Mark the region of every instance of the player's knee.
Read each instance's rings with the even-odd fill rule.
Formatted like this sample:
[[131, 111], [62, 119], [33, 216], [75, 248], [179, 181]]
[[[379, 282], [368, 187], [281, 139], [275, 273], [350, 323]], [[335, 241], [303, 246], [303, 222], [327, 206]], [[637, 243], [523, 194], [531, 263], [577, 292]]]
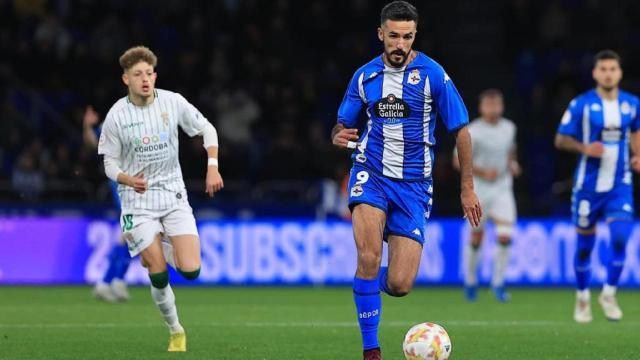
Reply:
[[631, 221], [620, 220], [612, 222], [609, 226], [610, 228], [612, 246], [625, 247], [627, 240], [630, 236], [633, 228], [633, 222]]
[[611, 246], [611, 250], [613, 254], [613, 256], [624, 256], [624, 255], [626, 251], [626, 241], [622, 240], [620, 240], [612, 239]]
[[403, 297], [409, 294], [413, 286], [412, 282], [405, 280], [399, 280], [389, 279], [388, 281], [389, 295], [396, 297]]
[[200, 273], [200, 266], [196, 268], [187, 269], [179, 268], [177, 269], [180, 274], [185, 278], [189, 280], [194, 280], [198, 278]]
[[499, 236], [498, 239], [499, 244], [502, 246], [510, 246], [511, 244], [511, 237], [509, 236]]
[[483, 235], [483, 231], [482, 229], [479, 229], [472, 231], [470, 242], [471, 246], [476, 249], [480, 247], [482, 245]]
[[359, 252], [358, 257], [358, 265], [370, 269], [375, 268], [377, 272], [381, 259], [381, 253], [374, 251], [362, 251], [364, 252]]
[[496, 227], [496, 232], [501, 243], [509, 243], [513, 233], [513, 225], [511, 224], [498, 224]]
[[477, 249], [481, 247], [482, 243], [482, 239], [481, 238], [479, 239], [472, 239], [470, 243], [471, 247], [475, 249]]
[[162, 289], [166, 287], [169, 283], [169, 275], [167, 271], [165, 269], [165, 271], [153, 273], [149, 272], [150, 283], [151, 281], [152, 286], [158, 289]]
[[159, 273], [167, 271], [167, 269], [166, 262], [162, 261], [151, 261], [145, 260], [143, 266], [147, 269], [150, 274], [155, 273]]
[[583, 262], [589, 261], [591, 254], [592, 251], [591, 248], [582, 248], [577, 250], [576, 257], [578, 261]]

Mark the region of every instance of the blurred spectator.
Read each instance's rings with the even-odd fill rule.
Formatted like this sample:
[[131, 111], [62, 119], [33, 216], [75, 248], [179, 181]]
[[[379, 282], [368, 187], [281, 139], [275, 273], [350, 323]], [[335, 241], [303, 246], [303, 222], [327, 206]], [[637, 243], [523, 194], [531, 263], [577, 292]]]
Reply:
[[44, 174], [39, 170], [37, 161], [34, 155], [30, 151], [25, 151], [19, 156], [17, 164], [13, 172], [12, 179], [12, 186], [15, 191], [18, 192], [21, 198], [30, 201], [34, 201], [38, 199], [40, 195], [44, 190], [45, 184]]
[[[25, 183], [35, 183], [32, 197], [43, 190], [45, 180], [86, 181], [96, 190], [106, 183], [96, 152], [82, 146], [82, 111], [90, 103], [103, 118], [116, 100], [126, 95], [117, 58], [127, 47], [142, 44], [152, 47], [159, 56], [157, 87], [181, 92], [195, 104], [220, 132], [220, 160], [230, 192], [234, 183], [249, 187], [237, 193], [250, 193], [261, 181], [307, 181], [310, 187], [335, 176], [348, 162], [348, 155], [331, 148], [328, 134], [336, 119], [336, 111], [353, 71], [381, 52], [376, 33], [379, 11], [386, 0], [308, 1], [279, 0], [274, 2], [250, 0], [164, 1], [161, 7], [151, 0], [129, 2], [120, 0], [88, 1], [0, 0], [0, 91], [2, 95], [0, 177], [23, 189]], [[640, 28], [636, 22], [640, 8], [636, 1], [573, 0], [480, 2], [476, 0], [417, 2], [422, 17], [415, 47], [439, 61], [454, 79], [473, 116], [476, 92], [494, 86], [514, 95], [507, 99], [509, 115], [518, 122], [521, 157], [525, 171], [545, 176], [523, 176], [515, 188], [519, 199], [528, 199], [519, 210], [522, 214], [545, 215], [554, 201], [566, 202], [567, 193], [550, 195], [572, 176], [566, 163], [573, 160], [552, 150], [551, 139], [565, 106], [574, 95], [592, 86], [590, 57], [600, 48], [613, 47], [623, 54], [625, 73], [624, 89], [639, 90], [640, 69], [633, 69], [640, 60]], [[435, 210], [440, 215], [458, 214], [459, 209], [455, 187], [444, 185], [457, 182], [457, 174], [451, 171], [449, 152], [453, 139], [439, 135], [434, 185], [440, 189]], [[204, 156], [200, 143], [181, 136], [181, 158], [198, 159]], [[200, 161], [184, 161], [183, 170], [187, 184], [202, 178], [204, 169]]]

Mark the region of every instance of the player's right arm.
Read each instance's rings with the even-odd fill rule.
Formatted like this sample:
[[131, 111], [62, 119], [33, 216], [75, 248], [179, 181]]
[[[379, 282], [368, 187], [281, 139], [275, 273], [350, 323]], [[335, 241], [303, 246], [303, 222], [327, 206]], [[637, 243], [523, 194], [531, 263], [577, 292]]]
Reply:
[[588, 144], [578, 141], [578, 127], [584, 111], [578, 101], [573, 99], [564, 114], [555, 137], [554, 144], [557, 149], [564, 151], [585, 155], [590, 157], [601, 158], [604, 152], [604, 148], [601, 142], [597, 141]]
[[365, 104], [361, 95], [360, 89], [364, 75], [363, 71], [357, 71], [352, 78], [348, 86], [341, 104], [338, 110], [337, 123], [333, 128], [331, 134], [332, 141], [335, 146], [342, 148], [355, 148], [358, 137], [357, 122], [359, 114]]
[[94, 149], [98, 146], [98, 141], [96, 133], [95, 127], [99, 120], [99, 116], [92, 106], [86, 106], [85, 112], [83, 116], [83, 141], [85, 145], [89, 148]]
[[116, 129], [116, 125], [112, 118], [108, 114], [104, 123], [98, 144], [98, 155], [105, 155], [103, 160], [106, 174], [108, 178], [121, 184], [132, 187], [138, 193], [143, 193], [147, 190], [148, 186], [147, 180], [144, 179], [144, 174], [140, 173], [133, 176], [126, 174], [121, 168], [121, 149], [122, 145]]

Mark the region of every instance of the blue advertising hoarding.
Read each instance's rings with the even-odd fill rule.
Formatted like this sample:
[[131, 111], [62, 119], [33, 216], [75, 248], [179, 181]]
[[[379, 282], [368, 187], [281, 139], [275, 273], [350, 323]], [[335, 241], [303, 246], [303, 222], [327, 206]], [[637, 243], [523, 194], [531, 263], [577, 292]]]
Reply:
[[[350, 223], [290, 220], [270, 221], [215, 221], [198, 223], [202, 249], [202, 272], [197, 284], [262, 285], [290, 284], [295, 285], [350, 285], [356, 265], [355, 247]], [[0, 284], [76, 284], [93, 283], [101, 277], [108, 265], [108, 251], [121, 233], [116, 223], [100, 219], [70, 218], [0, 218]], [[521, 220], [515, 228], [513, 245], [506, 276], [507, 282], [513, 285], [555, 286], [571, 286], [574, 280], [572, 261], [575, 244], [575, 230], [567, 220]], [[457, 285], [462, 283], [464, 246], [469, 236], [468, 226], [461, 220], [430, 220], [426, 230], [427, 237], [417, 282], [424, 285]], [[621, 286], [640, 287], [640, 224], [637, 223], [627, 246], [627, 262], [622, 275]], [[596, 249], [593, 255], [593, 284], [601, 283], [607, 274], [605, 269], [609, 232], [607, 226], [598, 226]], [[495, 234], [493, 228], [488, 227], [479, 268], [479, 279], [487, 284], [491, 276]], [[136, 259], [126, 276], [128, 282], [141, 284], [149, 283], [146, 272]], [[171, 280], [178, 283], [187, 282], [175, 275]]]

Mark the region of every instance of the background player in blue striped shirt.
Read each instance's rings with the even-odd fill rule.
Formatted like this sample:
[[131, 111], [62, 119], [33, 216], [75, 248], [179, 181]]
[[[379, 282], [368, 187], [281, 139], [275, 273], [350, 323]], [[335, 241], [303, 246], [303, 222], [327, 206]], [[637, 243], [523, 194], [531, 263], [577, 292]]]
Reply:
[[[338, 123], [332, 131], [332, 139], [335, 146], [355, 149], [352, 156], [353, 163], [349, 185], [349, 205], [352, 212], [354, 233], [358, 255], [357, 268], [353, 285], [354, 298], [363, 341], [364, 359], [381, 359], [377, 334], [381, 311], [380, 290], [392, 296], [403, 296], [409, 293], [414, 283], [421, 257], [425, 224], [432, 206], [432, 173], [435, 120], [438, 114], [449, 131], [455, 132], [461, 169], [461, 199], [465, 216], [474, 227], [480, 223], [481, 211], [478, 199], [473, 190], [471, 140], [467, 129], [468, 113], [453, 83], [440, 65], [425, 55], [412, 49], [417, 30], [418, 14], [415, 7], [404, 1], [395, 1], [382, 8], [378, 37], [384, 44], [384, 53], [357, 70], [350, 82], [338, 113]], [[383, 238], [389, 243], [389, 267], [380, 267]], [[368, 118], [363, 130], [359, 131], [358, 119], [364, 109]]]
[[[640, 120], [637, 115], [639, 102], [637, 97], [619, 89], [622, 72], [619, 55], [611, 50], [605, 50], [598, 53], [594, 60], [593, 77], [597, 84], [596, 88], [588, 91], [572, 100], [561, 121], [554, 144], [559, 149], [580, 154], [579, 164], [575, 174], [572, 202], [572, 211], [577, 233], [577, 248], [574, 260], [577, 288], [577, 296], [574, 314], [575, 321], [583, 323], [591, 321], [590, 294], [588, 287], [591, 273], [591, 253], [595, 243], [596, 221], [605, 219], [609, 226], [611, 238], [607, 264], [607, 278], [599, 299], [606, 317], [611, 320], [621, 320], [622, 312], [615, 298], [616, 289], [624, 264], [626, 243], [632, 230], [634, 207], [630, 166], [636, 172], [640, 172]], [[629, 143], [634, 156], [629, 160]]]
[[[124, 238], [120, 237], [109, 253], [109, 265], [102, 279], [96, 282], [93, 290], [93, 294], [97, 299], [112, 302], [123, 302], [129, 300], [129, 295], [124, 278], [131, 262], [131, 258]], [[94, 150], [98, 148], [98, 140], [100, 136], [101, 127], [95, 127], [99, 121], [99, 116], [92, 106], [87, 106], [83, 119], [83, 141], [86, 146]], [[110, 181], [111, 192], [113, 199], [113, 204], [119, 213], [121, 209], [119, 196], [117, 192], [117, 182]]]

